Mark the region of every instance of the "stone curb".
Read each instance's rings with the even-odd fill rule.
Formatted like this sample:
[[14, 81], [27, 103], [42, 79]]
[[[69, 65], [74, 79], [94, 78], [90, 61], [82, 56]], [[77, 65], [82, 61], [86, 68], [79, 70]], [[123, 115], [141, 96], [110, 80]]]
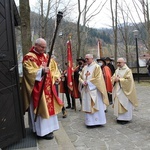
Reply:
[[58, 146], [59, 150], [75, 150], [75, 148], [68, 136], [61, 123], [62, 122], [59, 122], [60, 128], [60, 129], [54, 132], [55, 138], [58, 144]]

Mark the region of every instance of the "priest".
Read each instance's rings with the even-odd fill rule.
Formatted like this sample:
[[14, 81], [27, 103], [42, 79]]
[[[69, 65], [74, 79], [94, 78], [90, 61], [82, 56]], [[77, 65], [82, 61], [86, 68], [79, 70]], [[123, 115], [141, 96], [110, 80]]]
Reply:
[[85, 56], [86, 64], [81, 73], [79, 77], [79, 82], [81, 95], [82, 101], [82, 111], [85, 112], [85, 125], [88, 126], [93, 126], [102, 125], [106, 124], [106, 120], [105, 111], [106, 107], [104, 107], [109, 105], [109, 103], [106, 88], [103, 76], [102, 71], [99, 65], [94, 61], [93, 56], [92, 54], [86, 54]]
[[[63, 102], [61, 101], [57, 95], [56, 87], [55, 86], [55, 82], [59, 82], [60, 76], [60, 74], [58, 70], [56, 62], [52, 58], [49, 66], [47, 66], [48, 58], [49, 56], [45, 54], [46, 46], [46, 42], [43, 38], [39, 38], [35, 41], [35, 45], [30, 49], [29, 53], [26, 54], [23, 59], [23, 69], [22, 90], [22, 97], [24, 105], [24, 112], [28, 111], [29, 115], [29, 120], [30, 126], [33, 130], [33, 131], [39, 138], [48, 139], [48, 140], [53, 139], [53, 131], [59, 129], [58, 119], [57, 118], [57, 114], [62, 111], [61, 110], [63, 106]], [[46, 75], [46, 80], [44, 84], [44, 88], [43, 90], [41, 89], [43, 80], [43, 77], [45, 73]], [[38, 103], [40, 104], [38, 114], [36, 121], [34, 121], [35, 115], [37, 111]], [[39, 100], [40, 94], [41, 90], [42, 90], [42, 96]]]
[[126, 62], [124, 58], [119, 58], [117, 61], [117, 65], [118, 67], [115, 72], [113, 76], [112, 77], [112, 83], [114, 87], [113, 88], [112, 94], [114, 107], [114, 114], [117, 118], [117, 123], [121, 124], [125, 124], [132, 120], [133, 111], [134, 107], [137, 107], [138, 105], [138, 103], [136, 93], [135, 86], [131, 69], [126, 65]]

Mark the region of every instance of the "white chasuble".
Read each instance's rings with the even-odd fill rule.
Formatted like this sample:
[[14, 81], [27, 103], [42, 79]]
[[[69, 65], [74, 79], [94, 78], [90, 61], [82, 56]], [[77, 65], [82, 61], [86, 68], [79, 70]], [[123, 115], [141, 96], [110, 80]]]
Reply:
[[93, 72], [95, 68], [95, 67], [94, 63], [92, 66], [92, 64], [88, 66], [85, 66], [84, 71], [82, 75], [82, 79], [85, 81], [87, 81], [88, 85], [83, 87], [82, 87], [81, 91], [82, 101], [82, 111], [86, 112], [85, 113], [85, 124], [89, 126], [98, 125], [104, 125], [106, 122], [105, 110], [103, 101], [102, 100], [102, 96], [100, 92], [99, 92], [97, 88], [94, 84], [90, 82], [91, 77], [92, 79]]
[[[123, 91], [121, 83], [117, 82], [116, 83], [113, 90], [113, 96], [112, 94], [113, 98], [114, 102], [113, 101], [114, 105], [114, 114], [117, 118], [117, 120], [125, 120], [129, 121], [132, 120], [132, 116], [133, 106], [132, 104], [124, 93], [124, 91]], [[127, 72], [129, 68], [125, 66], [126, 67], [121, 68], [116, 70], [115, 76], [120, 76], [118, 77], [123, 78], [126, 73]], [[120, 105], [122, 106], [125, 111], [122, 111], [122, 113], [119, 113]]]

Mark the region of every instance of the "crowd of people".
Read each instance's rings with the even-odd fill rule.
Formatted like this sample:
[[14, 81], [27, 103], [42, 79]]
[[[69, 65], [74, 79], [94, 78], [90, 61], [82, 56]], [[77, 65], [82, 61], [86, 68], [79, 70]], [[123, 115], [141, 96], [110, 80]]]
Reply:
[[[46, 41], [42, 38], [38, 38], [34, 45], [24, 57], [23, 60], [23, 68], [22, 93], [22, 97], [24, 105], [24, 113], [28, 111], [29, 117], [29, 124], [38, 138], [49, 139], [47, 140], [53, 139], [53, 132], [59, 129], [57, 114], [63, 111], [63, 118], [67, 117], [65, 111], [67, 109], [75, 109], [76, 111], [76, 106], [75, 102], [77, 98], [80, 100], [81, 107], [81, 111], [85, 113], [85, 126], [92, 126], [103, 125], [107, 123], [106, 117], [107, 107], [111, 105], [114, 109], [114, 114], [116, 117], [116, 122], [120, 124], [124, 124], [129, 123], [132, 119], [132, 112], [133, 108], [138, 106], [134, 81], [132, 74], [131, 69], [129, 69], [124, 58], [118, 58], [117, 63], [117, 67], [116, 70], [112, 63], [112, 59], [108, 57], [104, 58], [98, 58], [95, 60], [92, 54], [86, 54], [85, 58], [81, 57], [77, 59], [77, 65], [74, 69], [73, 80], [73, 92], [67, 86], [67, 70], [59, 71], [58, 66], [55, 60], [51, 57], [49, 65], [48, 63], [49, 55], [46, 54], [45, 51], [47, 45]], [[66, 94], [67, 106], [65, 106], [63, 101], [59, 98], [59, 92]], [[60, 88], [57, 87], [60, 85]]]

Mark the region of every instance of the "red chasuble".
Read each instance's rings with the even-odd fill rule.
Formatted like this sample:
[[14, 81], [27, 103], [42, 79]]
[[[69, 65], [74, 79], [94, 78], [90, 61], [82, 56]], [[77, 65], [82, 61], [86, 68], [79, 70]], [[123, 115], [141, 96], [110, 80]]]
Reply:
[[[63, 103], [59, 98], [57, 95], [57, 94], [56, 90], [55, 85], [52, 84], [52, 78], [50, 72], [46, 74], [46, 80], [44, 84], [43, 94], [45, 98], [48, 110], [49, 116], [56, 114], [55, 109], [55, 104], [57, 101], [58, 105], [61, 105], [62, 107]], [[31, 56], [33, 55], [26, 55], [23, 60], [23, 62], [29, 60], [34, 63], [36, 63], [36, 65], [40, 68], [41, 68], [43, 63], [47, 64], [48, 60], [48, 59], [47, 55], [43, 54], [40, 54], [34, 51], [34, 46], [30, 51], [30, 52], [35, 54], [37, 56], [35, 57]], [[39, 94], [41, 91], [41, 90], [43, 79], [40, 81], [35, 81], [34, 86], [32, 91], [32, 95], [34, 110], [37, 108], [39, 99]], [[53, 101], [56, 100], [56, 102]]]

